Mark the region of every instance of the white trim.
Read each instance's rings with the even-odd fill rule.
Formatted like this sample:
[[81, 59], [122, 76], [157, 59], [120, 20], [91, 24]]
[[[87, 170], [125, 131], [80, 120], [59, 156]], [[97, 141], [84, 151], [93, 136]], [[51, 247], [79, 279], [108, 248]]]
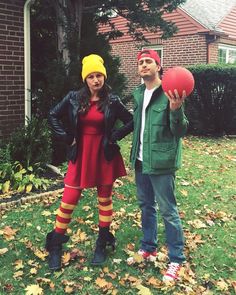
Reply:
[[218, 46], [220, 49], [227, 49], [236, 50], [236, 46], [232, 45], [222, 44], [224, 43], [219, 43]]
[[225, 61], [227, 65], [229, 62], [229, 51], [236, 51], [236, 46], [224, 44], [219, 44], [218, 47], [218, 51], [219, 49], [226, 50], [226, 61]]
[[31, 61], [30, 40], [30, 8], [33, 3], [36, 0], [27, 0], [24, 5], [24, 72], [25, 84], [24, 82], [25, 88], [25, 96], [24, 94], [25, 100], [25, 125], [27, 122], [27, 118], [31, 119]]

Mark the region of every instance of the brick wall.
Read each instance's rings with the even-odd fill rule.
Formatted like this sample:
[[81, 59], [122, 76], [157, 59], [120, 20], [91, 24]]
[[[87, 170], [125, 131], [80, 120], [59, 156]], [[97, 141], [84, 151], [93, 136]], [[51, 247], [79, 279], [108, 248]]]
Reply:
[[136, 87], [140, 82], [140, 78], [138, 75], [136, 65], [137, 67], [137, 62], [136, 57], [138, 50], [138, 43], [132, 42], [125, 42], [123, 43], [117, 43], [113, 45], [112, 46], [112, 55], [114, 55], [120, 57], [121, 64], [120, 71], [122, 73], [126, 75], [128, 85], [128, 89], [132, 89]]
[[[197, 64], [202, 63], [207, 63], [207, 45], [206, 40], [204, 35], [198, 35], [194, 35], [174, 37], [167, 40], [161, 40], [155, 39], [151, 40], [151, 45], [159, 45], [163, 46], [163, 66], [164, 70], [177, 65], [181, 66], [185, 66]], [[141, 47], [141, 43], [129, 42], [124, 42], [120, 43], [116, 43], [112, 44], [112, 54], [121, 57], [121, 63], [120, 72], [125, 74], [128, 80], [128, 94], [140, 83], [140, 79], [137, 73], [137, 64], [136, 57], [137, 53]]]
[[218, 42], [212, 42], [214, 43], [210, 43], [208, 49], [209, 50], [208, 55], [208, 63], [217, 63], [218, 61]]
[[5, 138], [20, 125], [24, 124], [24, 35], [23, 14], [24, 0], [1, 0], [0, 3], [0, 82], [0, 141]]

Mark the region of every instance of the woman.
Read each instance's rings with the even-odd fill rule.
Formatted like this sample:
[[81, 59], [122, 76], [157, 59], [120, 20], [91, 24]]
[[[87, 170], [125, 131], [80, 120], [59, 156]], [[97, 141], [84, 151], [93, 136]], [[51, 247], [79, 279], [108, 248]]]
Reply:
[[[62, 200], [57, 214], [55, 227], [53, 231], [47, 234], [46, 241], [46, 248], [49, 253], [49, 268], [52, 270], [57, 270], [61, 268], [62, 244], [68, 241], [69, 237], [65, 235], [67, 229], [74, 209], [80, 198], [82, 189], [96, 187], [97, 189], [99, 208], [99, 234], [96, 242], [96, 246], [92, 263], [94, 265], [101, 265], [106, 259], [106, 247], [111, 245], [114, 251], [115, 245], [115, 238], [109, 230], [112, 219], [112, 186], [116, 178], [126, 175], [124, 164], [116, 141], [121, 139], [131, 132], [133, 127], [132, 116], [122, 103], [118, 97], [111, 94], [109, 88], [105, 83], [107, 75], [103, 59], [96, 54], [92, 54], [83, 58], [82, 65], [82, 78], [85, 85], [81, 90], [69, 92], [65, 98], [50, 111], [49, 118], [50, 125], [56, 136], [65, 142], [70, 146], [69, 151], [69, 159], [68, 170], [64, 181], [65, 185]], [[69, 126], [66, 130], [61, 121], [62, 116], [67, 116], [69, 122]], [[123, 126], [118, 129], [113, 129], [118, 118], [123, 122]]]

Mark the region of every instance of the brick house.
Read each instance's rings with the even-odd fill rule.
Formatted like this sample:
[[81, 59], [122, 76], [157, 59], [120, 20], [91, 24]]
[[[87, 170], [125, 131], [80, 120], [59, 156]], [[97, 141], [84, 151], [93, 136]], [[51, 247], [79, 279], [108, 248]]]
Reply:
[[[122, 37], [116, 40], [111, 41], [113, 55], [117, 55], [121, 57], [121, 66], [120, 71], [126, 74], [130, 91], [141, 81], [136, 73], [136, 54], [140, 48], [149, 46], [159, 51], [164, 68], [168, 68], [176, 65], [181, 65], [185, 66], [200, 63], [215, 63], [219, 60], [223, 62], [231, 62], [236, 60], [236, 0], [187, 0], [187, 2], [171, 14], [164, 16], [168, 19], [171, 19], [178, 25], [179, 31], [174, 37], [167, 40], [161, 40], [159, 34], [146, 34], [147, 39], [151, 42], [147, 45], [135, 42], [126, 34]], [[0, 114], [0, 142], [19, 126], [23, 125], [26, 117], [31, 117], [31, 104], [30, 59], [30, 7], [34, 0], [0, 0]], [[125, 23], [124, 19], [117, 17], [112, 20], [116, 22], [116, 26], [126, 32]], [[106, 30], [106, 28], [101, 28], [101, 30]]]
[[20, 124], [24, 123], [24, 44], [24, 0], [1, 0], [0, 3], [0, 82], [1, 80], [0, 89], [0, 139], [4, 138]]
[[[126, 74], [128, 86], [128, 93], [141, 82], [137, 74], [136, 59], [137, 52], [142, 48], [151, 48], [158, 51], [162, 59], [162, 66], [166, 69], [177, 65], [184, 66], [192, 65], [201, 63], [202, 64], [223, 62], [224, 63], [236, 63], [236, 0], [188, 0], [176, 10], [170, 14], [165, 15], [166, 19], [175, 22], [179, 30], [172, 38], [165, 40], [160, 39], [160, 34], [156, 33], [145, 33], [145, 37], [151, 42], [147, 44], [138, 42], [134, 42], [132, 38], [127, 34], [127, 29], [125, 25], [126, 20], [118, 16], [111, 19], [116, 28], [124, 32], [123, 36], [115, 40], [110, 41], [112, 48], [112, 54], [121, 58], [121, 63], [120, 72]], [[106, 31], [108, 27], [102, 27], [100, 31]]]
[[0, 0], [0, 82], [1, 80], [0, 89], [0, 142], [5, 139], [19, 126], [23, 126], [27, 117], [31, 118], [31, 100], [30, 61], [31, 57], [30, 52], [30, 8], [34, 0]]
[[30, 73], [30, 51], [28, 50], [29, 46], [29, 31], [30, 27], [29, 23], [30, 9], [30, 4], [34, 0], [1, 0], [0, 3], [0, 78], [1, 82], [0, 87], [0, 141], [9, 136], [9, 134], [19, 126], [23, 125], [26, 116], [30, 117]]

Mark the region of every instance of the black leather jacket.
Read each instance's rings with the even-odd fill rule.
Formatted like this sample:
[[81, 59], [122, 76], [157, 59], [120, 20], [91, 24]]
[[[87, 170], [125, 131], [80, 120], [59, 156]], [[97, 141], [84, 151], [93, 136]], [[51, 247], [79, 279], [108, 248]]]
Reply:
[[[58, 103], [55, 107], [50, 110], [49, 117], [49, 123], [56, 137], [68, 144], [69, 148], [68, 156], [70, 161], [75, 162], [76, 161], [77, 153], [77, 147], [79, 139], [78, 130], [79, 129], [78, 122], [78, 116], [79, 102], [80, 90], [78, 91], [71, 91], [64, 97], [62, 101]], [[133, 130], [133, 119], [132, 115], [125, 107], [121, 101], [118, 96], [110, 94], [109, 97], [110, 102], [106, 107], [104, 112], [105, 120], [105, 131], [103, 140], [103, 144], [105, 157], [109, 162], [113, 158], [119, 149], [119, 147], [115, 142], [123, 138]], [[61, 120], [65, 116], [67, 116], [69, 123], [67, 130]], [[115, 124], [118, 119], [123, 122], [123, 126], [117, 129], [114, 129]], [[75, 137], [77, 143], [72, 146], [71, 145]]]

